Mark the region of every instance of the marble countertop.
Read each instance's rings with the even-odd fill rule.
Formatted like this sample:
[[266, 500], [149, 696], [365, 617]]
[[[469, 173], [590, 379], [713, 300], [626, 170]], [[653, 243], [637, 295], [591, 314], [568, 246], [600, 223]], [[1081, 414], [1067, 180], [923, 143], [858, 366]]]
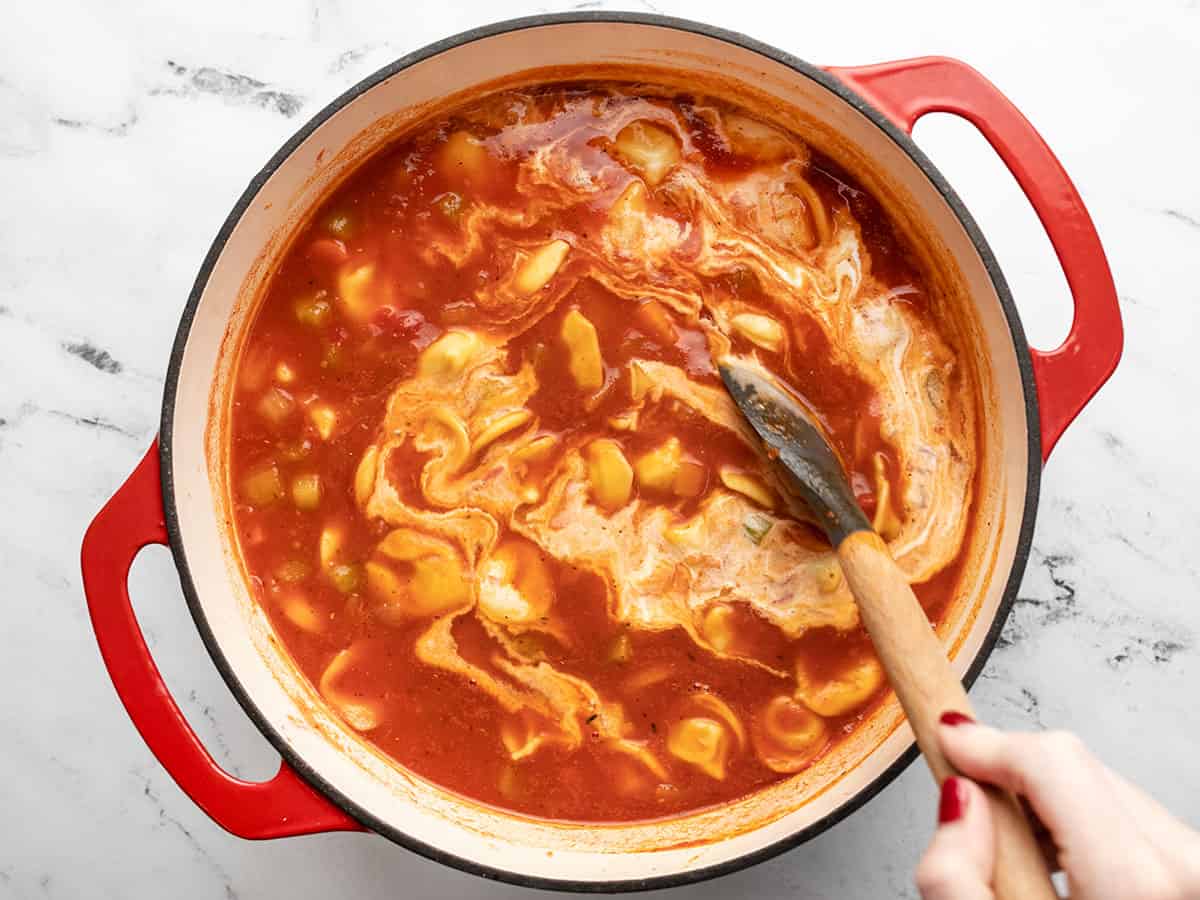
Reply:
[[[88, 624], [77, 561], [82, 531], [154, 437], [169, 346], [186, 296], [212, 236], [251, 175], [311, 113], [373, 69], [432, 40], [487, 21], [546, 10], [611, 8], [604, 1], [532, 6], [511, 0], [454, 4], [339, 0], [106, 4], [42, 0], [0, 12], [0, 391], [0, 540], [5, 623], [0, 635], [0, 680], [5, 686], [0, 726], [0, 897], [133, 898], [517, 897], [531, 893], [450, 871], [373, 836], [336, 834], [253, 844], [228, 836], [188, 800], [154, 760], [123, 712], [102, 665]], [[1194, 267], [1200, 245], [1200, 184], [1194, 160], [1200, 128], [1200, 12], [1195, 2], [1011, 1], [1002, 4], [841, 2], [824, 4], [643, 0], [627, 7], [686, 16], [745, 32], [815, 62], [852, 64], [931, 53], [959, 56], [989, 75], [1040, 128], [1080, 187], [1105, 241], [1122, 299], [1128, 342], [1119, 372], [1064, 437], [1047, 469], [1033, 553], [1018, 604], [973, 696], [988, 720], [1020, 728], [1066, 727], [1081, 733], [1101, 755], [1195, 823], [1199, 821], [1200, 525], [1198, 295]], [[675, 892], [673, 897], [846, 898], [914, 897], [910, 873], [933, 826], [934, 800], [929, 776], [916, 765], [864, 809], [804, 847], [737, 875]], [[1071, 318], [1065, 283], [1035, 218], [982, 140], [962, 123], [933, 116], [916, 135], [976, 213], [1007, 274], [1032, 337], [1041, 347], [1056, 344]], [[138, 613], [171, 689], [218, 760], [245, 777], [269, 776], [278, 759], [235, 704], [196, 637], [167, 552], [155, 547], [139, 557], [131, 582]]]

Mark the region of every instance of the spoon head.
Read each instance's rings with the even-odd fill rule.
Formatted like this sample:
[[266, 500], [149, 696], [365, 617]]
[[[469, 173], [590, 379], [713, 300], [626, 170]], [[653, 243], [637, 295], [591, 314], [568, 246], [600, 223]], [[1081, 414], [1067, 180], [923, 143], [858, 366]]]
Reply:
[[787, 481], [805, 502], [835, 548], [851, 533], [871, 529], [870, 525], [855, 499], [840, 461], [809, 411], [772, 375], [756, 363], [733, 357], [724, 357], [717, 367], [732, 398], [765, 446], [767, 455], [783, 472]]

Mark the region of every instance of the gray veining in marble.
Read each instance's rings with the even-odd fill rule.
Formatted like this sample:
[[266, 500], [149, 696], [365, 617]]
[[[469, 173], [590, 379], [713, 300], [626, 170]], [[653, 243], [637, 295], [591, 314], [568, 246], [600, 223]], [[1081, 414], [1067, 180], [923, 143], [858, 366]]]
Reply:
[[[0, 589], [5, 617], [0, 639], [0, 768], [0, 898], [444, 898], [533, 896], [444, 869], [371, 836], [338, 834], [251, 844], [226, 835], [188, 800], [152, 758], [115, 698], [89, 629], [77, 563], [81, 532], [154, 437], [168, 347], [196, 269], [224, 216], [253, 173], [308, 116], [361, 77], [406, 51], [484, 21], [547, 10], [634, 8], [692, 17], [747, 33], [817, 62], [849, 64], [930, 53], [958, 55], [988, 74], [1038, 126], [1080, 186], [1105, 241], [1122, 298], [1128, 345], [1119, 373], [1068, 432], [1047, 469], [1035, 546], [1017, 606], [973, 696], [987, 718], [1013, 728], [1074, 728], [1103, 756], [1194, 823], [1199, 821], [1200, 562], [1198, 369], [1200, 186], [1195, 160], [1200, 127], [1200, 10], [1195, 2], [903, 3], [789, 4], [661, 0], [629, 4], [407, 3], [341, 0], [88, 3], [83, 0], [41, 0], [0, 9], [0, 502]], [[910, 872], [932, 828], [933, 796], [928, 776], [916, 766], [861, 811], [808, 845], [749, 871], [673, 893], [676, 898], [913, 898]], [[1035, 218], [982, 140], [964, 124], [933, 116], [916, 135], [974, 210], [1000, 259], [1034, 341], [1050, 347], [1071, 319], [1065, 284]], [[213, 754], [235, 774], [255, 778], [271, 774], [276, 760], [221, 683], [186, 614], [167, 552], [155, 547], [138, 559], [130, 585], [148, 638], [176, 697]]]

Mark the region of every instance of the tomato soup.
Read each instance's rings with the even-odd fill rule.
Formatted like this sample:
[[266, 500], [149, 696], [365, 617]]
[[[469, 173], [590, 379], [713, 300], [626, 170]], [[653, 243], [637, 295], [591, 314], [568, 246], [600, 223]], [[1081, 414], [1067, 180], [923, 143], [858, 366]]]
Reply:
[[650, 820], [727, 802], [802, 771], [854, 730], [883, 698], [884, 680], [831, 547], [777, 477], [721, 385], [714, 361], [728, 355], [754, 360], [786, 381], [814, 411], [847, 469], [855, 494], [936, 622], [955, 594], [969, 529], [977, 458], [975, 387], [919, 269], [877, 201], [797, 135], [725, 101], [647, 85], [572, 82], [490, 95], [402, 134], [351, 174], [302, 225], [266, 286], [239, 353], [226, 447], [237, 542], [252, 590], [297, 666], [344, 723], [411, 772], [471, 799], [534, 817], [587, 822]]

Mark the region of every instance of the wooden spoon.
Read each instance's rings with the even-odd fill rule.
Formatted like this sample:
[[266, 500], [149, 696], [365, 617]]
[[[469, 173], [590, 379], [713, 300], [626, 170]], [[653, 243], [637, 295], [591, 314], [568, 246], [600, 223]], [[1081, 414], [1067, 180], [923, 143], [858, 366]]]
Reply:
[[[839, 459], [808, 412], [772, 375], [753, 363], [727, 356], [719, 365], [720, 374], [734, 400], [764, 444], [789, 485], [804, 500], [833, 545], [879, 659], [906, 714], [922, 753], [939, 785], [948, 777], [957, 774], [939, 748], [936, 732], [942, 714], [954, 710], [976, 718], [963, 686], [952, 672], [943, 647], [908, 582], [856, 502]], [[988, 787], [987, 791], [995, 826], [996, 860], [994, 887], [999, 900], [1036, 900], [1056, 897], [1048, 866], [1016, 796]]]

